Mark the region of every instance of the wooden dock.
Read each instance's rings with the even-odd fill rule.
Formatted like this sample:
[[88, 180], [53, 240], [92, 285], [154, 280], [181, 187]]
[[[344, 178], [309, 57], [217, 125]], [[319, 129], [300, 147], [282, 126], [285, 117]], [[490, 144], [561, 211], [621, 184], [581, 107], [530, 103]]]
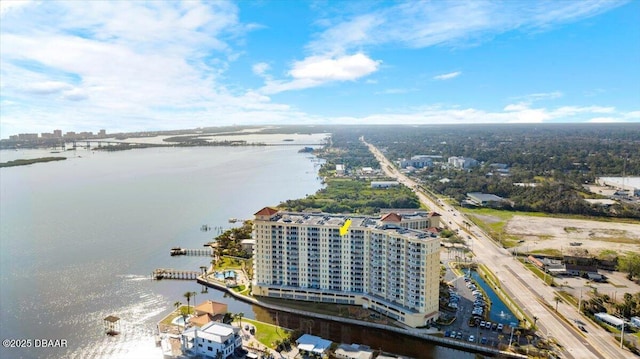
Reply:
[[158, 280], [165, 279], [188, 280], [196, 280], [198, 276], [202, 274], [202, 272], [194, 271], [180, 270], [172, 269], [160, 268], [154, 270], [152, 274], [152, 278]]
[[207, 248], [187, 249], [189, 248], [173, 247], [175, 248], [171, 248], [170, 253], [171, 256], [183, 255], [196, 256], [214, 256], [214, 253], [212, 248], [211, 247]]

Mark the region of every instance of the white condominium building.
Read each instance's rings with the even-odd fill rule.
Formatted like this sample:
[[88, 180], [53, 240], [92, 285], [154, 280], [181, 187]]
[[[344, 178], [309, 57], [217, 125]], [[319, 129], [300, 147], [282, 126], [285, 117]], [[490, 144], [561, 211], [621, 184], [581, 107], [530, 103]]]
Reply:
[[[254, 295], [309, 301], [338, 303], [359, 305], [376, 311], [413, 327], [423, 326], [436, 320], [438, 316], [439, 280], [439, 259], [440, 241], [435, 233], [421, 230], [438, 223], [439, 215], [432, 213], [406, 215], [388, 214], [381, 218], [313, 213], [282, 212], [272, 208], [266, 207], [256, 213], [254, 223], [254, 277], [251, 290]], [[424, 228], [410, 229], [419, 225]]]

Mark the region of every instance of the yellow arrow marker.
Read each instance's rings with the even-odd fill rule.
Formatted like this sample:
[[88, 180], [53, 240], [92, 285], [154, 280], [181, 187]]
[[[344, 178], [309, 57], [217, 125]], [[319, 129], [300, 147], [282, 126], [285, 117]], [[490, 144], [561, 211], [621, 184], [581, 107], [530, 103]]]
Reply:
[[347, 219], [344, 224], [339, 230], [340, 236], [345, 236], [347, 233], [352, 221], [350, 220], [352, 219]]

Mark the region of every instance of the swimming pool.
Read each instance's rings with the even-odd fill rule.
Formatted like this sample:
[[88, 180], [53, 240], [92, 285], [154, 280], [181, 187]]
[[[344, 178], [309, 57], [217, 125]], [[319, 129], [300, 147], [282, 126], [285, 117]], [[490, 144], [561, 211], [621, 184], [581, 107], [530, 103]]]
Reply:
[[224, 280], [227, 278], [231, 278], [235, 279], [236, 278], [236, 274], [235, 271], [224, 271], [222, 272], [215, 272], [214, 277], [219, 280]]
[[[182, 326], [183, 327], [185, 326], [184, 317], [181, 315], [173, 319], [171, 323], [174, 325]], [[187, 319], [188, 321], [188, 316]]]

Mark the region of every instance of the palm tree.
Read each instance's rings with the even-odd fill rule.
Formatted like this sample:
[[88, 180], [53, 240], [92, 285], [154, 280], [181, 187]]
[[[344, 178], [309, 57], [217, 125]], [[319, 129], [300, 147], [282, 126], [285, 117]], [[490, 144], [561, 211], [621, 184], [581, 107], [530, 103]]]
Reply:
[[533, 320], [534, 320], [533, 326], [535, 327], [538, 319], [539, 319], [537, 316], [533, 316]]
[[187, 306], [187, 310], [189, 310], [190, 306], [190, 300], [192, 296], [192, 292], [187, 292], [182, 295], [187, 299], [188, 304]]
[[519, 346], [520, 344], [520, 338], [521, 334], [522, 334], [520, 330], [518, 330], [514, 333], [517, 337], [517, 342]]
[[559, 295], [555, 295], [553, 299], [556, 303], [556, 304], [555, 310], [557, 313], [558, 303], [562, 301], [562, 299]]
[[192, 294], [194, 301], [194, 306], [196, 306], [196, 298], [197, 292], [194, 291], [190, 293]]
[[244, 313], [242, 312], [240, 312], [235, 315], [236, 319], [240, 320], [239, 321], [240, 328], [241, 326], [242, 328], [242, 320], [241, 322], [243, 315], [244, 317]]
[[176, 308], [176, 310], [178, 310], [182, 303], [180, 301], [176, 301], [175, 303], [174, 301], [174, 305]]

